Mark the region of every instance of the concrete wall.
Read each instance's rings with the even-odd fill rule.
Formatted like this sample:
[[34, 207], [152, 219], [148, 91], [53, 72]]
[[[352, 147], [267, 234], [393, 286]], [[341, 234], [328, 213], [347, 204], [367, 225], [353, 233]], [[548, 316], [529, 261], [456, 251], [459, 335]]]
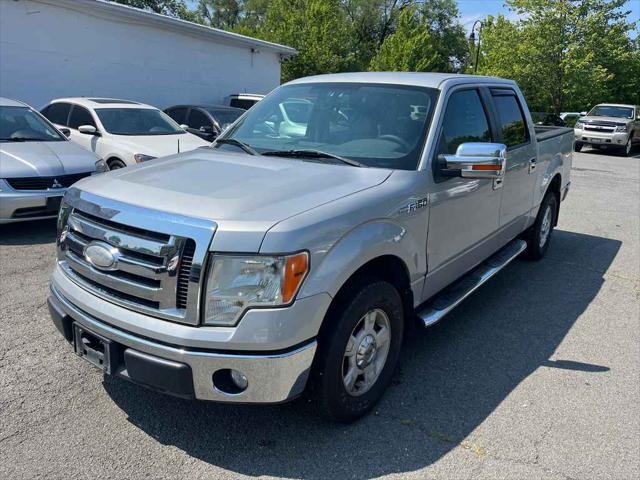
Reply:
[[264, 48], [253, 54], [249, 46], [226, 43], [141, 22], [131, 23], [121, 16], [110, 16], [102, 10], [73, 9], [27, 0], [0, 0], [0, 95], [22, 100], [39, 109], [53, 98], [68, 96], [103, 96], [136, 100], [162, 108], [179, 103], [227, 103], [227, 95], [240, 92], [267, 93], [280, 84], [279, 53]]

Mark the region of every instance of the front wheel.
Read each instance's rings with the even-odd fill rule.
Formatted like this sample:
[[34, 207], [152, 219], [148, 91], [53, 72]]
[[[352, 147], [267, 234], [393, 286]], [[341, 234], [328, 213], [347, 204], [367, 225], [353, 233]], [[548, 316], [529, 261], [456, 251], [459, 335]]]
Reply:
[[574, 150], [577, 152], [580, 152], [582, 149], [584, 144], [580, 142], [575, 142], [574, 146]]
[[558, 199], [555, 194], [551, 192], [547, 192], [540, 206], [535, 222], [528, 232], [527, 239], [527, 255], [530, 260], [539, 260], [544, 257], [550, 243], [552, 234], [556, 221], [556, 217], [558, 209]]
[[623, 156], [628, 157], [631, 155], [633, 145], [632, 144], [633, 133], [631, 133], [627, 142], [624, 147], [623, 147], [621, 152]]
[[115, 170], [119, 169], [127, 167], [126, 166], [126, 164], [122, 161], [118, 159], [112, 159], [112, 160], [108, 162], [109, 170]]
[[404, 324], [403, 305], [400, 295], [395, 287], [387, 282], [375, 279], [370, 279], [354, 283], [342, 297], [343, 301], [330, 313], [331, 317], [325, 319], [326, 325], [318, 340], [318, 348], [309, 382], [307, 394], [323, 416], [335, 421], [348, 422], [356, 420], [371, 410], [382, 396], [389, 384], [398, 359], [402, 341]]

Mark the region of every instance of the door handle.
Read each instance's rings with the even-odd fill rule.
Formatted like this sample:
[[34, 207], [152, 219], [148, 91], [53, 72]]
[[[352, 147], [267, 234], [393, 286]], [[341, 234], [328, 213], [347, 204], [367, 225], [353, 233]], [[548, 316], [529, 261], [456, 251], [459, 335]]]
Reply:
[[528, 169], [528, 173], [531, 173], [536, 170], [537, 162], [536, 158], [531, 158], [529, 161]]

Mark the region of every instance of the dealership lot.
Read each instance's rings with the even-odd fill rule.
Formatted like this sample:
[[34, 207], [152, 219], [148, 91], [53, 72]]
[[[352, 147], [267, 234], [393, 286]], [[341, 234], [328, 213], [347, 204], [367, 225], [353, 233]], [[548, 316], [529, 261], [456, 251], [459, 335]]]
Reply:
[[560, 221], [548, 256], [539, 263], [514, 262], [436, 327], [410, 336], [396, 380], [374, 413], [353, 425], [331, 425], [310, 415], [302, 400], [282, 406], [246, 406], [209, 404], [173, 399], [118, 380], [106, 379], [95, 369], [75, 356], [49, 320], [46, 303], [49, 276], [54, 262], [55, 221], [0, 226], [0, 294], [2, 301], [0, 340], [0, 478], [87, 478], [235, 478], [246, 476], [325, 478], [359, 478], [385, 476], [408, 478], [634, 478], [640, 475], [639, 331], [640, 259], [640, 154], [628, 159], [587, 150], [575, 154], [571, 192], [562, 207]]

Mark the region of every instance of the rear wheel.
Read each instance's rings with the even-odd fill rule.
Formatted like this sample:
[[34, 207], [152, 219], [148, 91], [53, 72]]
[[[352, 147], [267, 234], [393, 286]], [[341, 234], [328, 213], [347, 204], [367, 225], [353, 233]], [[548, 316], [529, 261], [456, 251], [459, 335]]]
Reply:
[[341, 297], [345, 300], [330, 312], [331, 318], [326, 319], [327, 324], [318, 340], [318, 347], [308, 387], [307, 394], [323, 416], [336, 421], [347, 422], [356, 420], [371, 410], [382, 396], [391, 380], [398, 358], [402, 341], [404, 324], [403, 305], [400, 295], [394, 286], [387, 282], [375, 279], [367, 279], [355, 283]]
[[122, 160], [118, 159], [112, 159], [107, 162], [110, 170], [114, 170], [127, 167], [126, 166], [126, 165]]
[[552, 234], [556, 221], [558, 202], [557, 196], [552, 192], [547, 192], [541, 204], [535, 223], [530, 229], [526, 238], [527, 244], [527, 257], [532, 260], [538, 260], [544, 257], [550, 243]]
[[574, 150], [577, 152], [580, 152], [582, 149], [584, 144], [580, 142], [575, 142], [574, 146]]

